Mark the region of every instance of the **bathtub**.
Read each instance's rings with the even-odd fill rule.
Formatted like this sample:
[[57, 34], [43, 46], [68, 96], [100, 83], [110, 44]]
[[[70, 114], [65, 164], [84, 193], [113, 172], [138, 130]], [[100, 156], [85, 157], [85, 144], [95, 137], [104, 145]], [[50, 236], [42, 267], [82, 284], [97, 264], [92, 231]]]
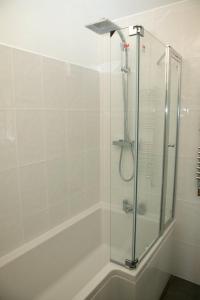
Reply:
[[106, 257], [106, 247], [103, 242], [102, 225], [102, 221], [103, 215], [101, 205], [97, 204], [73, 218], [58, 226], [36, 239], [17, 249], [11, 253], [0, 259], [0, 299], [5, 300], [56, 300], [70, 300], [105, 266], [108, 261], [108, 257]]
[[108, 224], [105, 220], [109, 214], [108, 210], [100, 203], [83, 212], [79, 215], [33, 241], [0, 259], [0, 299], [5, 300], [83, 300], [90, 296], [105, 279], [111, 276], [117, 276], [131, 283], [131, 289], [135, 299], [140, 300], [158, 300], [161, 293], [171, 273], [170, 262], [171, 237], [173, 229], [173, 223], [155, 245], [151, 249], [136, 269], [131, 271], [110, 262], [109, 255], [109, 247], [108, 243], [109, 237], [105, 237], [105, 232], [108, 232]]
[[[132, 214], [125, 214], [121, 207], [115, 206], [117, 207], [112, 207], [111, 218], [111, 257], [112, 261], [124, 263], [125, 258], [130, 258], [132, 254], [132, 246], [133, 248], [132, 242], [133, 218]], [[136, 253], [138, 259], [145, 252], [147, 252], [157, 238], [159, 234], [159, 223], [158, 216], [150, 214], [143, 215], [137, 215], [137, 226]]]
[[[172, 249], [172, 238], [175, 221], [173, 221], [159, 240], [155, 243], [146, 256], [145, 256], [136, 269], [130, 270], [111, 262], [106, 265], [72, 300], [107, 300], [107, 296], [109, 295], [111, 300], [113, 295], [110, 290], [109, 282], [114, 277], [118, 277], [118, 286], [120, 291], [124, 296], [123, 300], [130, 300], [130, 294], [133, 300], [159, 300], [162, 293], [170, 277], [172, 269], [171, 261]], [[125, 285], [129, 292], [128, 296], [124, 290], [124, 289]], [[113, 289], [116, 284], [112, 283]], [[107, 290], [103, 290], [105, 286]], [[103, 294], [105, 298], [101, 298]]]
[[90, 294], [85, 300], [131, 300], [135, 299], [135, 286], [133, 280], [132, 282], [132, 277], [125, 273], [117, 270], [114, 270], [109, 273], [106, 277]]

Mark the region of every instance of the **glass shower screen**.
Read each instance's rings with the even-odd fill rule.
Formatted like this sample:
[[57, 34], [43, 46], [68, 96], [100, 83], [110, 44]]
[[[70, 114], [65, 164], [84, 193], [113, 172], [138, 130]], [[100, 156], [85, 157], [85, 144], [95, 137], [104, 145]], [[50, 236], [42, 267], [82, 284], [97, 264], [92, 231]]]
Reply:
[[159, 236], [160, 232], [160, 219], [162, 195], [163, 154], [164, 146], [165, 114], [165, 44], [163, 44], [148, 32], [144, 31], [144, 36], [140, 38], [139, 49], [139, 88], [138, 123], [138, 171], [135, 179], [137, 183], [136, 208], [135, 214], [136, 216], [135, 240], [134, 244], [135, 250], [135, 258], [139, 258], [145, 254]]
[[[176, 145], [177, 141], [178, 107], [178, 81], [180, 76], [177, 62], [168, 58], [167, 47], [147, 31], [143, 31], [141, 25], [123, 29], [120, 34], [124, 36], [123, 42], [116, 31], [111, 37], [111, 113], [110, 117], [111, 123], [111, 227], [111, 260], [133, 268], [161, 235], [163, 226], [172, 215], [171, 213], [174, 200], [174, 185], [176, 154], [176, 146], [169, 149], [170, 144]], [[166, 92], [169, 87], [168, 78], [173, 81], [170, 92]], [[174, 99], [170, 106], [169, 95]], [[170, 78], [168, 71], [170, 61]], [[168, 148], [166, 153], [166, 143]]]
[[[122, 42], [116, 31], [111, 40], [111, 113], [110, 117], [111, 123], [111, 139], [110, 143], [111, 147], [111, 258], [112, 260], [124, 265], [126, 259], [132, 261], [134, 256], [133, 249], [133, 240], [134, 234], [133, 230], [134, 218], [134, 200], [135, 156], [135, 102], [134, 104], [135, 92], [136, 62], [136, 40], [128, 35], [128, 29], [122, 31], [127, 43]], [[127, 70], [122, 70], [125, 66], [125, 59], [127, 53], [128, 66]]]

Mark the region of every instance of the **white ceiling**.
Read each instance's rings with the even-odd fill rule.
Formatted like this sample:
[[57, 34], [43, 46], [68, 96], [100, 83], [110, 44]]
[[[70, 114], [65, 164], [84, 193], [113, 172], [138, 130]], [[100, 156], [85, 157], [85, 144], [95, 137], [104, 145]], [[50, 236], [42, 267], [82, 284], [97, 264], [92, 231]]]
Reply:
[[99, 37], [85, 28], [84, 25], [95, 21], [103, 17], [114, 19], [160, 6], [177, 2], [177, 0], [14, 0], [0, 0], [0, 43], [4, 43], [36, 52], [85, 65], [90, 65], [95, 64], [96, 54], [95, 49], [96, 41]]
[[85, 16], [85, 20], [88, 20], [88, 22], [96, 20], [94, 19], [96, 18], [107, 17], [111, 19], [114, 19], [133, 14], [158, 7], [161, 6], [171, 4], [182, 0], [100, 0], [87, 0], [83, 1], [81, 0], [77, 0], [75, 2], [79, 2], [80, 8], [81, 6], [83, 10], [86, 5], [91, 13], [91, 14], [87, 16]]

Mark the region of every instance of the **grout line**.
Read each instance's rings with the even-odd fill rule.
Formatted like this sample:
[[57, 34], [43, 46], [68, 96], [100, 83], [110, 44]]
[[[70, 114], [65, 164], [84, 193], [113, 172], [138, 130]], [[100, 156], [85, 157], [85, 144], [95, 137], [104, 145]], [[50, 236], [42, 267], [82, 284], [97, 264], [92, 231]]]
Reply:
[[45, 189], [45, 194], [46, 198], [45, 205], [48, 216], [48, 228], [50, 228], [51, 227], [50, 222], [49, 202], [48, 184], [47, 167], [47, 161], [49, 161], [47, 158], [47, 150], [46, 128], [46, 112], [47, 110], [45, 108], [45, 97], [44, 78], [44, 57], [40, 56], [41, 72], [41, 87], [42, 91], [41, 95], [42, 99], [42, 106], [44, 107], [42, 116], [43, 120], [42, 124], [43, 128], [42, 127], [43, 137], [43, 154], [44, 159], [42, 162], [44, 165], [44, 171]]
[[98, 109], [70, 109], [58, 107], [53, 108], [49, 107], [25, 107], [27, 108], [21, 107], [0, 107], [0, 111], [53, 111], [70, 112], [87, 112], [100, 113], [100, 110]]
[[[20, 221], [22, 233], [22, 243], [26, 242], [25, 241], [25, 234], [23, 222], [23, 206], [21, 188], [21, 177], [20, 170], [19, 151], [18, 139], [17, 122], [17, 113], [15, 109], [13, 110], [14, 114], [15, 131], [16, 143], [16, 154], [15, 152], [16, 158], [17, 167], [16, 165], [17, 176], [17, 180], [18, 192], [19, 202], [20, 208], [19, 206], [20, 212]], [[12, 87], [12, 91], [13, 105], [17, 104], [16, 103], [16, 95], [15, 82], [14, 63], [14, 52], [12, 48], [11, 50], [11, 65]]]

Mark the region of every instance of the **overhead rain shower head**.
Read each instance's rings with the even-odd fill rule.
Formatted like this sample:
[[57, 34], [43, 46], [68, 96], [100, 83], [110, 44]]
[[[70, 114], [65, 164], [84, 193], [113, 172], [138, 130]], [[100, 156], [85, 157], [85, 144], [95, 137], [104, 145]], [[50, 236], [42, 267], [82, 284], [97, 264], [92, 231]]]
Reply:
[[120, 30], [121, 28], [119, 26], [108, 19], [107, 19], [104, 18], [99, 21], [98, 22], [86, 25], [86, 29], [87, 28], [98, 34], [102, 34], [101, 35], [111, 32], [117, 31], [123, 43], [126, 43], [126, 40], [121, 30]]
[[104, 18], [97, 22], [90, 24], [86, 25], [86, 29], [87, 28], [93, 31], [98, 34], [105, 34], [113, 31], [120, 30], [120, 27], [108, 19], [106, 19]]

